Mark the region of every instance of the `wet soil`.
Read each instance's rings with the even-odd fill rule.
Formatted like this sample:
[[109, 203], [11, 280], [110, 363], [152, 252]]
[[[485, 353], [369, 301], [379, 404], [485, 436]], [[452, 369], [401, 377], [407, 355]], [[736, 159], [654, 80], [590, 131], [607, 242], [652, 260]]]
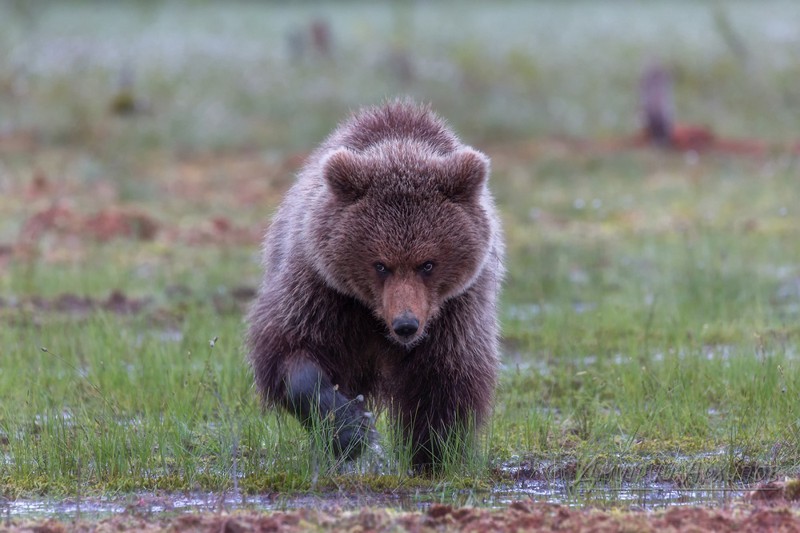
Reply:
[[201, 513], [169, 517], [158, 515], [145, 516], [130, 512], [97, 521], [76, 520], [67, 523], [54, 520], [17, 522], [11, 519], [0, 526], [0, 531], [60, 532], [65, 531], [204, 531], [227, 532], [268, 531], [292, 532], [307, 531], [438, 531], [567, 531], [580, 532], [663, 531], [674, 532], [693, 531], [744, 532], [767, 531], [800, 532], [800, 510], [796, 505], [751, 505], [720, 509], [674, 507], [664, 511], [654, 512], [630, 511], [624, 512], [593, 509], [574, 509], [561, 505], [519, 501], [499, 510], [433, 505], [424, 512], [409, 512], [380, 508], [366, 508], [354, 511], [304, 509], [287, 512], [267, 512]]

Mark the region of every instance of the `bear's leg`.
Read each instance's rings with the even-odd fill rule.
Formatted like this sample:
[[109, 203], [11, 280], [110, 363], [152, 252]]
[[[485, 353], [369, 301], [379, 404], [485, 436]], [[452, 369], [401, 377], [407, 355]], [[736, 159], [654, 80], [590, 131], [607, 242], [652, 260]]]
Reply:
[[454, 376], [446, 377], [434, 371], [427, 378], [416, 374], [410, 379], [402, 383], [395, 393], [396, 401], [400, 402], [398, 415], [406, 437], [412, 444], [412, 465], [417, 471], [430, 472], [439, 469], [447, 462], [463, 460], [466, 452], [473, 443], [475, 432], [484, 417], [493, 386], [492, 378], [482, 381], [464, 376], [460, 379]]
[[372, 415], [363, 409], [363, 396], [352, 400], [341, 394], [328, 377], [315, 363], [306, 358], [298, 358], [288, 369], [285, 382], [286, 386], [285, 407], [311, 432], [320, 431], [326, 446], [330, 443], [336, 458], [355, 459], [376, 437]]
[[411, 441], [413, 446], [412, 457], [412, 465], [416, 471], [427, 472], [439, 470], [447, 462], [461, 460], [466, 452], [467, 447], [473, 436], [472, 428], [473, 424], [468, 413], [464, 413], [460, 416], [442, 416], [441, 412], [424, 413], [422, 409], [418, 409], [415, 416], [411, 432]]

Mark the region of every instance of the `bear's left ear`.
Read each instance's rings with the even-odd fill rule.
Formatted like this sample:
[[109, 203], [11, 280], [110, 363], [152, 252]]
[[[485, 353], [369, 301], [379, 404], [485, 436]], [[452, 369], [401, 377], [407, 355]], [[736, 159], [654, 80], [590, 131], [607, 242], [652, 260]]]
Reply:
[[488, 157], [484, 154], [471, 148], [464, 148], [446, 158], [440, 183], [440, 189], [446, 196], [454, 201], [467, 203], [475, 200], [480, 193], [489, 175], [490, 163]]
[[322, 170], [324, 178], [336, 196], [340, 199], [349, 203], [354, 202], [364, 195], [370, 185], [366, 163], [358, 154], [346, 148], [339, 148], [328, 155], [322, 162]]

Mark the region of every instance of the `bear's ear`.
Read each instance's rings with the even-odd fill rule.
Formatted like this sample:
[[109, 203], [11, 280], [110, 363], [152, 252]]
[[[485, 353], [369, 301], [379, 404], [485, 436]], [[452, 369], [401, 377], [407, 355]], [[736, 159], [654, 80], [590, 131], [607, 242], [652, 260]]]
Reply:
[[444, 174], [441, 178], [440, 190], [449, 198], [454, 201], [467, 203], [473, 201], [478, 197], [489, 174], [490, 163], [488, 157], [482, 153], [471, 148], [463, 148], [446, 159], [443, 170]]
[[340, 148], [326, 156], [322, 163], [323, 174], [325, 179], [336, 196], [346, 202], [354, 202], [364, 195], [369, 186], [368, 174], [365, 163], [359, 155], [346, 148]]

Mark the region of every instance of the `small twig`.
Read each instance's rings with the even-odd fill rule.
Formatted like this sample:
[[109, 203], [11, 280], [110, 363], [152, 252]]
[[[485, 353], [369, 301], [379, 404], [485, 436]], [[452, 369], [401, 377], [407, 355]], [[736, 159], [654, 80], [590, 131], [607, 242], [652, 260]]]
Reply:
[[82, 462], [80, 457], [78, 457], [77, 461], [76, 498], [76, 511], [75, 522], [80, 521], [81, 513], [81, 468]]
[[193, 405], [197, 405], [199, 401], [200, 395], [205, 378], [206, 374], [210, 372], [212, 353], [217, 341], [219, 340], [218, 336], [214, 336], [209, 342], [209, 347], [210, 347], [207, 358], [204, 365], [203, 370], [200, 377], [200, 382], [196, 392]]
[[736, 58], [747, 68], [750, 62], [750, 54], [745, 42], [740, 33], [734, 26], [726, 10], [719, 4], [714, 8], [713, 15], [713, 20], [716, 29], [726, 45]]

